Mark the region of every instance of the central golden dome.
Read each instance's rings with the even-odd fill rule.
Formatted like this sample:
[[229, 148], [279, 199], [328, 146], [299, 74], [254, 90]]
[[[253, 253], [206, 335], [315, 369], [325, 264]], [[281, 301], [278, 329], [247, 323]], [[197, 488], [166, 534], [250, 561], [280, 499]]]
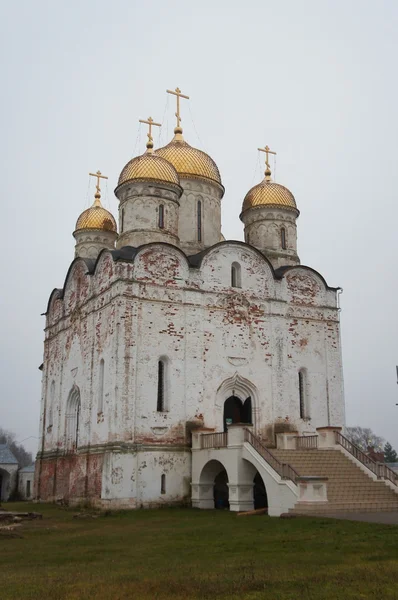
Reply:
[[242, 208], [242, 212], [250, 208], [261, 206], [268, 206], [292, 209], [294, 209], [297, 213], [298, 211], [295, 199], [292, 193], [284, 186], [274, 182], [266, 175], [264, 180], [249, 190], [245, 197]]
[[152, 152], [147, 151], [142, 155], [134, 158], [126, 164], [121, 173], [118, 181], [118, 185], [131, 181], [148, 181], [171, 183], [179, 186], [180, 184], [178, 173], [172, 164], [160, 156], [158, 156]]
[[96, 194], [94, 204], [80, 215], [77, 221], [75, 230], [93, 229], [97, 229], [115, 232], [117, 232], [117, 227], [116, 222], [112, 214], [101, 205], [99, 194]]
[[165, 159], [173, 165], [181, 178], [205, 179], [216, 183], [222, 186], [221, 177], [217, 165], [209, 155], [204, 152], [189, 145], [183, 138], [180, 128], [176, 128], [173, 140], [165, 146], [155, 151], [156, 155]]

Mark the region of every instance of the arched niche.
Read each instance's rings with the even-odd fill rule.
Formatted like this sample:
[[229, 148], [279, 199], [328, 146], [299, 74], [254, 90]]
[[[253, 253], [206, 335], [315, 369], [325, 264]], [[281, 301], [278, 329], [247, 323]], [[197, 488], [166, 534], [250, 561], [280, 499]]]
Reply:
[[66, 407], [66, 425], [65, 429], [66, 435], [66, 448], [68, 452], [75, 452], [79, 444], [79, 424], [81, 408], [81, 404], [80, 391], [78, 386], [74, 385], [69, 394]]

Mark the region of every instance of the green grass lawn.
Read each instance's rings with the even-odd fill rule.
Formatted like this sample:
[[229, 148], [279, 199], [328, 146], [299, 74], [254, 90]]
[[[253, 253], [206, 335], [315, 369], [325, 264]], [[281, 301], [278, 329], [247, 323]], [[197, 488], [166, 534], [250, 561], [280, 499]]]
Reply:
[[19, 530], [24, 539], [0, 538], [0, 600], [50, 599], [109, 600], [170, 600], [202, 599], [255, 600], [259, 599], [282, 600], [398, 599], [398, 527], [355, 522], [304, 518], [285, 520], [263, 516], [241, 517], [226, 511], [206, 511], [174, 509], [122, 512], [93, 519], [72, 519], [75, 512], [48, 505], [6, 504], [7, 509], [30, 510], [43, 512], [43, 520], [26, 522]]

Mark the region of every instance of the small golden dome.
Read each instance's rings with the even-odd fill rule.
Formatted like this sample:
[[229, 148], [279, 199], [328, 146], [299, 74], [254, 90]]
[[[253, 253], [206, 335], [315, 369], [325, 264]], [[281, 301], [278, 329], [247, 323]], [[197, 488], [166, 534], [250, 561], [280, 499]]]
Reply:
[[170, 183], [180, 186], [178, 173], [172, 164], [160, 156], [158, 156], [151, 151], [150, 147], [147, 152], [140, 156], [134, 158], [127, 163], [121, 173], [118, 182], [118, 186], [130, 181], [150, 181]]
[[222, 185], [220, 174], [217, 165], [209, 155], [204, 152], [189, 145], [183, 138], [181, 128], [177, 127], [175, 130], [175, 135], [172, 141], [165, 146], [155, 151], [156, 155], [160, 156], [173, 165], [181, 178], [207, 179]]
[[95, 196], [94, 204], [83, 212], [79, 217], [76, 224], [76, 231], [86, 229], [99, 229], [108, 231], [117, 232], [117, 227], [116, 222], [112, 214], [101, 205], [99, 192]]
[[250, 189], [243, 202], [242, 211], [243, 213], [247, 209], [259, 206], [270, 206], [291, 209], [298, 211], [294, 196], [287, 188], [270, 180], [269, 176], [266, 171], [266, 178], [259, 184]]

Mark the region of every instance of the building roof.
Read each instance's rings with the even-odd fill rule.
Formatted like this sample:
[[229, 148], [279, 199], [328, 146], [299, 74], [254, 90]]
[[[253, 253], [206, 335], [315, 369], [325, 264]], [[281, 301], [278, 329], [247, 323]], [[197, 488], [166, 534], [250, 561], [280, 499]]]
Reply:
[[18, 464], [18, 461], [13, 454], [10, 449], [8, 445], [9, 444], [0, 444], [0, 464]]
[[19, 473], [27, 473], [34, 472], [35, 470], [35, 465], [34, 463], [32, 464], [24, 467], [20, 469]]

